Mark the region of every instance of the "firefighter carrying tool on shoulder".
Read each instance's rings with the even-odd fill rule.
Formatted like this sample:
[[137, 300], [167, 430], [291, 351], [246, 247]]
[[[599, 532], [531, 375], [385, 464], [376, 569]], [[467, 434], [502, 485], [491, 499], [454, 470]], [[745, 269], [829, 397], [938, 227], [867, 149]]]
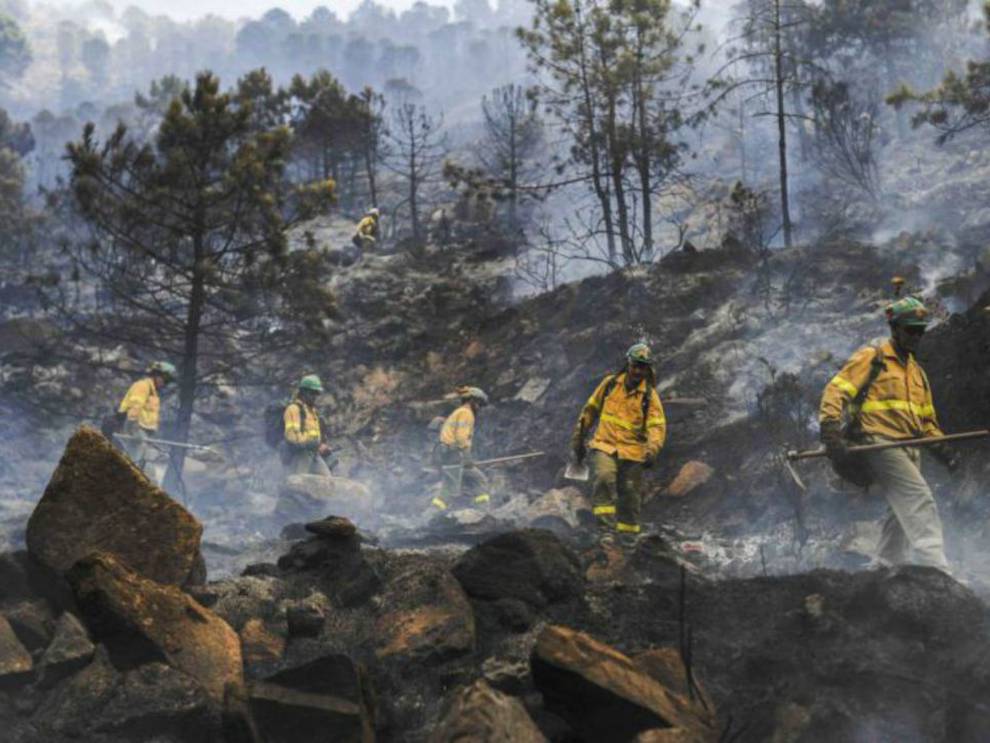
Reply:
[[[642, 477], [644, 469], [654, 465], [666, 438], [666, 419], [661, 401], [656, 391], [651, 351], [645, 343], [637, 343], [628, 350], [622, 372], [606, 376], [594, 391], [582, 410], [571, 440], [573, 455], [577, 463], [583, 463], [589, 447], [594, 471], [593, 492], [593, 509], [603, 541], [611, 541], [613, 529], [619, 532], [624, 542], [633, 543], [641, 530], [640, 520]], [[585, 439], [593, 429], [594, 433], [589, 446]]]
[[443, 421], [436, 450], [436, 459], [441, 468], [443, 482], [440, 494], [432, 498], [431, 505], [442, 511], [453, 505], [465, 496], [471, 498], [474, 504], [484, 506], [490, 504], [489, 480], [473, 462], [472, 448], [476, 417], [481, 407], [489, 404], [488, 396], [479, 388], [466, 386], [457, 389], [461, 405]]
[[[837, 473], [860, 486], [877, 485], [889, 505], [877, 551], [878, 561], [885, 564], [914, 563], [933, 566], [949, 573], [949, 567], [944, 550], [942, 525], [935, 499], [921, 471], [921, 451], [917, 448], [888, 448], [860, 453], [850, 452], [850, 447], [943, 436], [937, 419], [928, 378], [914, 356], [929, 322], [929, 314], [922, 302], [913, 297], [903, 297], [887, 307], [885, 312], [892, 337], [879, 345], [860, 348], [825, 387], [819, 413], [821, 439]], [[958, 467], [959, 457], [945, 442], [926, 447], [952, 471]]]

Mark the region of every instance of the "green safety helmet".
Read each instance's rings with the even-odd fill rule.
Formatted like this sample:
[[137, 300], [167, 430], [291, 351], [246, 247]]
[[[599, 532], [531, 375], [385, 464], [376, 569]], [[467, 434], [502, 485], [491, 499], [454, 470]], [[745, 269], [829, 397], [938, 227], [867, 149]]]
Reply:
[[915, 327], [926, 327], [929, 323], [929, 311], [921, 301], [914, 297], [905, 297], [894, 302], [887, 307], [885, 311], [888, 322], [892, 325]]
[[314, 374], [303, 377], [299, 384], [299, 390], [306, 390], [321, 393], [324, 391], [320, 377], [317, 375]]
[[635, 344], [628, 349], [626, 356], [628, 361], [650, 365], [653, 363], [651, 350], [647, 344], [641, 342]]
[[157, 361], [149, 365], [148, 372], [152, 374], [159, 374], [167, 380], [175, 379], [177, 372], [176, 368], [172, 363], [165, 361]]

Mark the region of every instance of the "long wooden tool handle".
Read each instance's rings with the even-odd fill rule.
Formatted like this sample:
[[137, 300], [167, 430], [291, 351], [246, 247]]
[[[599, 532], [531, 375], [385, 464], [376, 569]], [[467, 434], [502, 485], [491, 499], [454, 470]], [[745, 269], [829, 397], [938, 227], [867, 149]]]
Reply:
[[[888, 449], [918, 447], [930, 446], [939, 443], [969, 440], [990, 437], [990, 430], [979, 430], [941, 436], [910, 439], [899, 441], [893, 441], [876, 444], [854, 446], [848, 448], [849, 453], [861, 453]], [[791, 461], [823, 457], [828, 455], [825, 449], [802, 451], [791, 451], [787, 453], [787, 459]]]
[[182, 448], [194, 450], [207, 451], [216, 454], [220, 454], [215, 449], [205, 446], [178, 442], [153, 438], [140, 437], [136, 436], [120, 434], [114, 434], [114, 437], [123, 440], [141, 440], [148, 444], [165, 446], [169, 446], [175, 448]]
[[[478, 461], [474, 463], [474, 466], [480, 466], [498, 464], [524, 460], [541, 456], [544, 456], [545, 452], [540, 451], [520, 455], [516, 455]], [[443, 465], [442, 469], [455, 469], [461, 465]]]

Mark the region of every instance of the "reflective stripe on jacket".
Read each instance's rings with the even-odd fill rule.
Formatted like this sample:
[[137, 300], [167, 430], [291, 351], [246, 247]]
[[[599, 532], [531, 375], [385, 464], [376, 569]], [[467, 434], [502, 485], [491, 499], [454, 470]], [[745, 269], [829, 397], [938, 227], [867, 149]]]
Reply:
[[[909, 357], [906, 364], [901, 361], [889, 340], [880, 346], [885, 366], [870, 387], [861, 408], [860, 420], [863, 433], [896, 440], [924, 436], [942, 436], [937, 420], [930, 387], [925, 373], [913, 356]], [[871, 364], [877, 353], [871, 345], [858, 350], [826, 386], [821, 400], [819, 422], [842, 420], [843, 412], [869, 378]]]
[[[307, 405], [299, 398], [295, 398], [286, 408], [283, 415], [285, 440], [290, 444], [301, 446], [321, 442], [322, 435], [318, 413], [314, 408]], [[305, 421], [300, 420], [300, 407], [305, 408]]]
[[118, 412], [127, 413], [127, 420], [135, 422], [143, 429], [150, 431], [158, 431], [160, 419], [160, 399], [152, 377], [148, 377], [137, 381], [133, 383], [119, 405]]
[[440, 432], [440, 442], [447, 446], [469, 451], [472, 446], [473, 435], [475, 423], [475, 415], [469, 404], [464, 404], [458, 408], [445, 420]]
[[[625, 372], [615, 375], [615, 382], [607, 398], [603, 399], [612, 377], [608, 376], [600, 383], [583, 408], [578, 425], [584, 432], [590, 431], [597, 421], [597, 428], [589, 448], [617, 455], [620, 459], [642, 462], [659, 454], [666, 437], [666, 421], [661, 401], [656, 390], [648, 385], [645, 379], [632, 392], [625, 388]], [[643, 425], [643, 397], [647, 392], [651, 395], [646, 426]]]

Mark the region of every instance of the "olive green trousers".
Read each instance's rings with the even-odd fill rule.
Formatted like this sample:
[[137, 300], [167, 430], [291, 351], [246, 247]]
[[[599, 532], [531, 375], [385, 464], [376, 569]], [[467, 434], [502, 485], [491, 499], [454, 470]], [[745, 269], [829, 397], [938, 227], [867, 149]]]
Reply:
[[591, 462], [594, 472], [593, 493], [593, 512], [601, 528], [615, 528], [618, 532], [635, 534], [640, 532], [641, 490], [642, 486], [643, 464], [635, 461], [625, 460], [598, 450], [591, 450]]

